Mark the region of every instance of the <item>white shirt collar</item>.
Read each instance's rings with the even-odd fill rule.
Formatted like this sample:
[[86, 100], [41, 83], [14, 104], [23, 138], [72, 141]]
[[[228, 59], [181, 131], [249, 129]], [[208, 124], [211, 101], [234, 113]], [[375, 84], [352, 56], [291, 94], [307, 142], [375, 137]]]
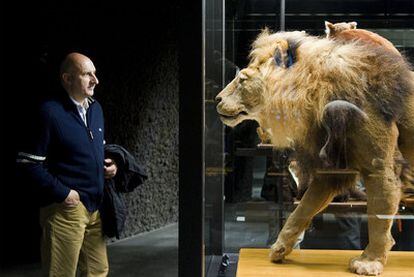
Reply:
[[70, 98], [76, 106], [79, 114], [81, 118], [87, 127], [87, 120], [86, 116], [87, 110], [89, 107], [89, 103], [86, 98], [83, 103], [80, 103], [74, 99], [70, 96], [69, 96]]
[[70, 96], [69, 96], [70, 98], [73, 102], [78, 108], [78, 109], [80, 108], [84, 108], [86, 111], [89, 107], [89, 103], [86, 98], [83, 102], [84, 103], [81, 103], [75, 100], [75, 99]]

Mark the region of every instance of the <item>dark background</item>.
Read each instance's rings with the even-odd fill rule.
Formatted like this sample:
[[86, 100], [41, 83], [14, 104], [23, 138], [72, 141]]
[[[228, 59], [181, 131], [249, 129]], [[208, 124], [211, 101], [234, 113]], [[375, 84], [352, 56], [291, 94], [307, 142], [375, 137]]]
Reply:
[[104, 108], [106, 137], [107, 143], [117, 143], [131, 151], [145, 168], [149, 177], [144, 184], [125, 197], [129, 213], [123, 237], [158, 228], [178, 220], [178, 26], [177, 19], [178, 1], [166, 1], [161, 4], [150, 1], [146, 3], [128, 1], [107, 3], [100, 1], [39, 1], [34, 3], [16, 2], [12, 4], [3, 2], [1, 9], [1, 41], [2, 46], [1, 63], [2, 72], [1, 77], [1, 136], [2, 140], [1, 155], [1, 204], [0, 211], [1, 229], [0, 242], [2, 266], [15, 263], [39, 261], [39, 238], [38, 213], [35, 196], [29, 188], [28, 183], [15, 167], [15, 155], [30, 135], [33, 116], [40, 102], [61, 91], [58, 73], [59, 64], [67, 53], [74, 51], [90, 56], [95, 65], [100, 82], [95, 91], [95, 96]]

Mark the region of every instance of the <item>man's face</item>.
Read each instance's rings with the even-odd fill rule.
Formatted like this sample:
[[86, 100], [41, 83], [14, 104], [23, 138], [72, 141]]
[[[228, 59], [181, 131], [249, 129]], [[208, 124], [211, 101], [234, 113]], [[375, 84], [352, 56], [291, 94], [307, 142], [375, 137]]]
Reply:
[[95, 87], [99, 82], [96, 76], [96, 70], [91, 60], [86, 58], [79, 61], [71, 74], [70, 90], [73, 96], [77, 98], [85, 98], [93, 96]]

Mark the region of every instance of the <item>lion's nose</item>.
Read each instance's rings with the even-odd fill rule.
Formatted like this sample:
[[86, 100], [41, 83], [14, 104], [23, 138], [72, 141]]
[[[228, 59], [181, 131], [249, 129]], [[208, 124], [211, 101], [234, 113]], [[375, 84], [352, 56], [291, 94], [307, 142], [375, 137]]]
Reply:
[[215, 99], [216, 103], [220, 103], [222, 99], [222, 97], [218, 96], [216, 96]]

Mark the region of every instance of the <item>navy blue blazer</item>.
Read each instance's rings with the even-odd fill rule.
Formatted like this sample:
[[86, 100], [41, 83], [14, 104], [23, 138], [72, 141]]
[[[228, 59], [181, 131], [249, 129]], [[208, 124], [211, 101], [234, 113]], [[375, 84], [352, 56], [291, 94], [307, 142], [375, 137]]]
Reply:
[[34, 134], [27, 145], [18, 153], [17, 162], [24, 170], [40, 192], [41, 202], [42, 207], [49, 204], [63, 202], [69, 193], [70, 189], [76, 190], [80, 194], [80, 199], [87, 209], [92, 212], [98, 209], [102, 201], [104, 180], [104, 120], [101, 105], [95, 100], [88, 97], [89, 106], [87, 113], [87, 127], [83, 122], [73, 101], [66, 94], [58, 99], [45, 102], [41, 107], [40, 114]]

